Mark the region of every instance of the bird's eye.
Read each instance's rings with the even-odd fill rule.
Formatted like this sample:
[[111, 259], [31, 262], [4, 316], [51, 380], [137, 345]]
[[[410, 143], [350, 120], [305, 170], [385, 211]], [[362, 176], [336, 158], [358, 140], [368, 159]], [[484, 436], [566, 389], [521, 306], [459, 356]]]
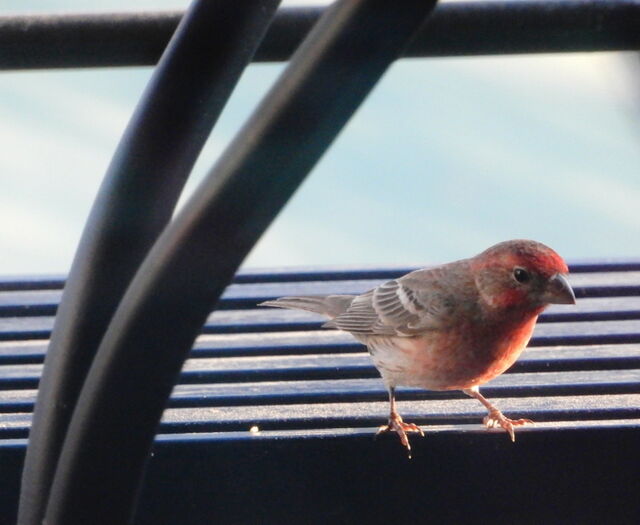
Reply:
[[513, 272], [514, 278], [520, 283], [525, 283], [529, 281], [530, 279], [530, 275], [528, 271], [522, 268], [518, 267], [516, 267]]

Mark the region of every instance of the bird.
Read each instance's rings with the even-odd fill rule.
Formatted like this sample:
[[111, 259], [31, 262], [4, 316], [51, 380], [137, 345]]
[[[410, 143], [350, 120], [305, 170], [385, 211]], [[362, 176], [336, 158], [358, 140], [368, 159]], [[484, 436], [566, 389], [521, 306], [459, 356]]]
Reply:
[[423, 431], [417, 424], [404, 422], [396, 407], [396, 387], [403, 386], [439, 391], [459, 390], [482, 403], [488, 412], [482, 421], [487, 428], [503, 428], [515, 442], [514, 427], [532, 423], [529, 419], [510, 419], [480, 393], [479, 387], [506, 371], [515, 362], [530, 340], [539, 314], [550, 304], [575, 304], [575, 296], [567, 277], [569, 270], [563, 258], [545, 244], [531, 240], [517, 239], [498, 243], [475, 256], [432, 267], [415, 270], [401, 277], [387, 281], [360, 295], [292, 296], [262, 302], [263, 306], [302, 310], [324, 315], [329, 320], [321, 326], [347, 332], [366, 346], [388, 392], [389, 406], [388, 423], [380, 427], [378, 433], [395, 432], [411, 458], [411, 447], [408, 434], [416, 433], [425, 436]]

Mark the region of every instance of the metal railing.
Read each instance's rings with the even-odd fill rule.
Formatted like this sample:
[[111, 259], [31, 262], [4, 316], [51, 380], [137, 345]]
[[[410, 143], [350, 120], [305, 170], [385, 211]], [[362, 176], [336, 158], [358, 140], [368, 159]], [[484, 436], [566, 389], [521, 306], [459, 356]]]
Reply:
[[[566, 52], [636, 50], [640, 48], [640, 34], [638, 27], [640, 4], [637, 0], [549, 0], [511, 0], [507, 1], [473, 1], [438, 5], [431, 16], [422, 26], [411, 43], [403, 52], [403, 56], [414, 57]], [[133, 13], [0, 16], [0, 70], [45, 68], [139, 66], [156, 64], [182, 17], [183, 12], [139, 12]], [[287, 61], [322, 14], [322, 7], [287, 7], [279, 10], [252, 59], [256, 61]]]

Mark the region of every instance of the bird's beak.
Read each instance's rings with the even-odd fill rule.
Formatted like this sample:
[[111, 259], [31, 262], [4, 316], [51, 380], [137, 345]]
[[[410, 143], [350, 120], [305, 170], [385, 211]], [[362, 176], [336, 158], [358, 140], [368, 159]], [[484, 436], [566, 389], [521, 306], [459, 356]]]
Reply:
[[575, 304], [576, 302], [574, 293], [568, 281], [564, 275], [560, 274], [556, 274], [548, 281], [546, 289], [543, 295], [544, 301], [549, 304]]

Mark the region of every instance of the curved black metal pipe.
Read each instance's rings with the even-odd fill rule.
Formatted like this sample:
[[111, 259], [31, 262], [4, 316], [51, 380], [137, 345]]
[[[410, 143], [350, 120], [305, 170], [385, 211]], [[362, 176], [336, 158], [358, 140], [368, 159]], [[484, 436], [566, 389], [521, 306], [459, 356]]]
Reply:
[[260, 0], [249, 2], [196, 0], [187, 12], [161, 60], [118, 146], [86, 225], [64, 292], [48, 351], [40, 385], [23, 475], [19, 515], [19, 525], [35, 525], [41, 523], [59, 455], [73, 409], [92, 360], [109, 322], [127, 286], [150, 247], [170, 218], [187, 177], [240, 75], [251, 58], [280, 0]]
[[[499, 0], [451, 3], [439, 5], [406, 52], [411, 57], [626, 50], [640, 50], [640, 2], [636, 0]], [[158, 12], [9, 16], [0, 17], [0, 69], [62, 68], [67, 67], [105, 67], [155, 64], [179, 20], [182, 12]], [[280, 10], [255, 56], [256, 61], [286, 61], [322, 13], [323, 7], [288, 7]]]
[[54, 481], [46, 513], [47, 524], [99, 524], [125, 523], [130, 515], [157, 425], [178, 373], [205, 318], [245, 256], [388, 67], [398, 57], [434, 4], [429, 0], [407, 0], [398, 3], [385, 0], [345, 0], [331, 6], [302, 45], [283, 74], [176, 219], [165, 230], [136, 275], [106, 333], [81, 394], [68, 433]]

